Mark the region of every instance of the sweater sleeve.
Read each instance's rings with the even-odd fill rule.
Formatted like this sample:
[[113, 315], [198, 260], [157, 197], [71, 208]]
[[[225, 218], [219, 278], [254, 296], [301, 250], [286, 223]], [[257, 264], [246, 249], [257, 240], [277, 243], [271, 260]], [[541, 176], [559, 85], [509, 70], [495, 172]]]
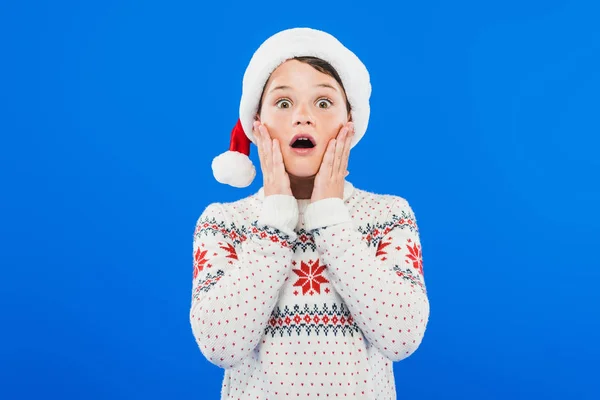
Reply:
[[202, 354], [212, 363], [222, 368], [229, 368], [241, 361], [259, 344], [273, 309], [277, 302], [280, 289], [288, 278], [291, 269], [292, 251], [290, 244], [297, 237], [293, 230], [299, 217], [297, 203], [293, 196], [275, 195], [265, 197], [260, 215], [247, 229], [238, 227], [228, 219], [221, 204], [215, 203], [208, 206], [197, 221], [193, 239], [193, 278], [190, 320], [193, 333]]
[[348, 307], [352, 315], [368, 341], [392, 361], [400, 361], [415, 352], [422, 340], [429, 317], [430, 307], [424, 280], [421, 245], [417, 223], [413, 210], [405, 199], [395, 196], [386, 218], [361, 232], [354, 227], [349, 212], [342, 199], [328, 198], [310, 204], [305, 213], [305, 225], [312, 233], [322, 260], [326, 265], [331, 282]]

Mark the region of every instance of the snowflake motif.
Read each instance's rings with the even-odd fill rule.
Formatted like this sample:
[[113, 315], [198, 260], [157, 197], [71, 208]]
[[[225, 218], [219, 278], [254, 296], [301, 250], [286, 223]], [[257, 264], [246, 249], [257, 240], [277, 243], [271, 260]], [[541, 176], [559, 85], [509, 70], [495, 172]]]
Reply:
[[202, 251], [199, 247], [195, 252], [194, 257], [194, 264], [193, 277], [195, 280], [198, 274], [198, 273], [202, 271], [208, 259], [206, 258], [207, 250]]
[[310, 259], [307, 264], [302, 260], [300, 269], [293, 269], [293, 272], [300, 276], [293, 286], [300, 286], [302, 289], [302, 294], [304, 295], [308, 293], [313, 296], [314, 292], [320, 294], [320, 284], [329, 283], [329, 281], [321, 275], [325, 269], [325, 265], [319, 265], [319, 258], [314, 263]]
[[411, 260], [411, 261], [406, 260], [407, 264], [412, 262], [413, 269], [414, 267], [419, 273], [419, 274], [423, 275], [423, 266], [422, 257], [421, 246], [416, 243], [414, 243], [409, 238], [408, 243], [410, 243], [406, 246], [410, 253], [406, 255], [407, 258]]
[[[379, 244], [377, 249], [376, 256], [377, 257], [379, 257], [387, 254], [387, 252], [383, 249], [391, 244], [392, 244], [391, 238], [388, 238], [389, 241], [386, 242], [382, 240]], [[385, 261], [385, 257], [381, 259]]]
[[[225, 257], [233, 259], [238, 260], [237, 254], [235, 248], [229, 243], [224, 243], [224, 244], [220, 242], [219, 244], [221, 249], [225, 250], [225, 251], [229, 254]], [[216, 252], [215, 255], [216, 257]]]

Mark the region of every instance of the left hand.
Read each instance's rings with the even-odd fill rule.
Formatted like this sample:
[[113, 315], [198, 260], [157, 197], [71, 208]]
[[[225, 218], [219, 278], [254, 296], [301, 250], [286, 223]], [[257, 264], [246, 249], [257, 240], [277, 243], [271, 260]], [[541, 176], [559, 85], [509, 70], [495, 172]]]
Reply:
[[327, 198], [335, 197], [343, 199], [343, 195], [345, 178], [348, 174], [347, 168], [351, 144], [354, 134], [354, 123], [350, 121], [342, 126], [336, 138], [331, 139], [329, 143], [319, 170], [315, 178], [313, 190], [311, 198], [311, 203]]

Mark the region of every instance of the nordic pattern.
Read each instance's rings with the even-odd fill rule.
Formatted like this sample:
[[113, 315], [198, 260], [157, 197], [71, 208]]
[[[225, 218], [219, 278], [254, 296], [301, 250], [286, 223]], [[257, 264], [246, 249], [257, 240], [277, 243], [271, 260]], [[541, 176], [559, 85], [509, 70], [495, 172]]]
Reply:
[[206, 274], [206, 277], [198, 282], [194, 290], [193, 296], [194, 300], [199, 300], [201, 292], [208, 292], [213, 286], [217, 284], [220, 279], [224, 276], [224, 270], [217, 270], [215, 275], [212, 275], [210, 272]]
[[[194, 284], [190, 320], [197, 343], [207, 359], [227, 371], [221, 396], [232, 400], [334, 397], [368, 400], [391, 400], [397, 398], [392, 363], [409, 357], [420, 345], [429, 319], [429, 304], [424, 284], [422, 252], [416, 220], [408, 203], [401, 199], [356, 190], [346, 202], [352, 221], [352, 226], [339, 214], [336, 222], [324, 228], [308, 230], [296, 227], [292, 238], [274, 227], [284, 227], [290, 216], [286, 214], [269, 229], [250, 223], [260, 215], [262, 203], [251, 197], [238, 202], [211, 206], [199, 220], [194, 235]], [[321, 213], [325, 219], [336, 221], [328, 207], [313, 207], [310, 221], [318, 221]]]
[[[256, 235], [263, 239], [268, 238], [273, 242], [281, 243], [285, 247], [291, 247], [294, 252], [300, 249], [305, 253], [308, 249], [315, 253], [316, 249], [313, 235], [303, 229], [299, 229], [297, 239], [290, 244], [289, 236], [274, 228], [260, 228], [254, 221], [248, 229], [245, 225], [237, 229], [233, 224], [226, 228], [225, 222], [218, 222], [214, 218], [200, 221], [194, 235], [215, 235], [219, 233], [228, 238], [235, 244], [239, 245], [249, 237]], [[394, 228], [407, 229], [418, 233], [418, 228], [414, 215], [403, 210], [400, 215], [393, 214], [391, 220], [377, 224], [368, 224], [364, 227], [357, 228], [369, 246], [377, 246], [376, 256], [385, 262], [390, 251], [401, 250], [400, 246], [390, 250], [388, 246], [392, 243], [391, 237], [385, 242], [384, 237]], [[327, 266], [319, 265], [320, 259], [315, 260], [301, 261], [300, 267], [292, 270], [298, 276], [294, 286], [301, 287], [301, 292], [295, 290], [294, 294], [310, 295], [321, 294], [321, 284], [330, 282], [322, 275]], [[423, 265], [420, 245], [414, 243], [409, 238], [405, 246], [408, 251], [405, 261], [406, 269], [396, 264], [393, 268], [397, 275], [403, 279], [426, 290], [423, 280]], [[207, 251], [198, 248], [195, 253], [193, 279], [206, 267], [210, 267], [207, 256]], [[201, 292], [207, 292], [223, 276], [223, 271], [217, 271], [217, 275], [210, 275], [195, 288], [194, 295], [195, 299]], [[228, 253], [227, 258], [238, 260], [235, 248], [232, 244], [219, 242], [220, 248]], [[319, 235], [321, 229], [316, 229], [313, 234]], [[325, 292], [329, 293], [330, 289], [326, 287]], [[297, 265], [295, 260], [292, 265]]]
[[340, 335], [344, 336], [348, 335], [352, 336], [360, 331], [352, 316], [344, 303], [334, 303], [329, 306], [325, 303], [322, 305], [314, 305], [311, 307], [306, 303], [301, 309], [300, 305], [294, 305], [292, 309], [287, 306], [282, 308], [276, 307], [273, 312], [264, 333], [273, 336], [311, 335], [336, 336]]

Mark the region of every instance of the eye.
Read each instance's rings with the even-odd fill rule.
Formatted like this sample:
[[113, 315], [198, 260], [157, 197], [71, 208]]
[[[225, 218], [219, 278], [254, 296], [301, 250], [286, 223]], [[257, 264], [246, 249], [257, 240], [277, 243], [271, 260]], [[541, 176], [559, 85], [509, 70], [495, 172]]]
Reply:
[[[287, 99], [282, 99], [276, 102], [276, 106], [280, 108], [289, 108], [291, 106], [291, 102]], [[285, 107], [281, 107], [278, 105], [286, 103], [289, 105]]]
[[[331, 100], [330, 100], [326, 98], [322, 98], [324, 99], [320, 99], [318, 103], [319, 104], [319, 108], [329, 108], [332, 104]], [[322, 104], [326, 103], [325, 104], [329, 103], [327, 107], [321, 107]]]

